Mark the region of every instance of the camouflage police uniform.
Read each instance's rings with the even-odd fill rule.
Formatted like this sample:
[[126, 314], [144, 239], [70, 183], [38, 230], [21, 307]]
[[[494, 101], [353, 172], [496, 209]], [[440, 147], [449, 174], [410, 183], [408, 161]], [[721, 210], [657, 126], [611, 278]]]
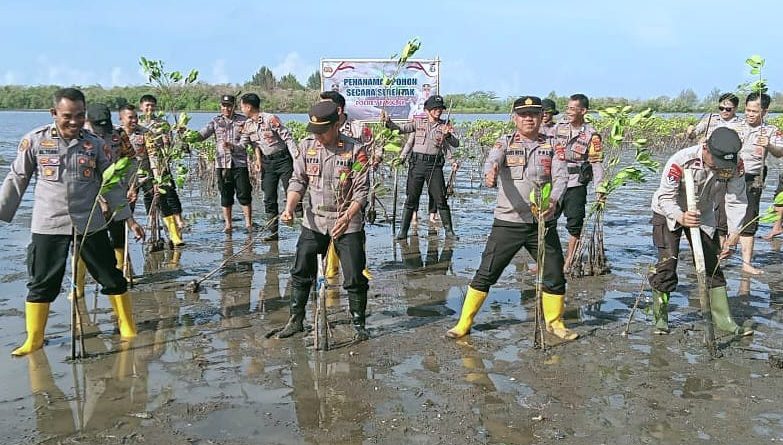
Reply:
[[[339, 133], [335, 146], [324, 146], [311, 135], [299, 142], [297, 157], [294, 161], [294, 172], [288, 186], [288, 194], [296, 193], [305, 200], [302, 229], [297, 245], [296, 258], [291, 272], [292, 292], [289, 323], [279, 336], [286, 337], [302, 330], [302, 322], [311, 288], [317, 275], [317, 254], [325, 255], [330, 243], [334, 243], [341, 262], [343, 273], [343, 288], [348, 292], [350, 313], [357, 334], [366, 338], [365, 321], [368, 281], [362, 272], [366, 265], [364, 221], [362, 212], [358, 211], [352, 217], [345, 232], [338, 238], [332, 238], [331, 232], [338, 218], [354, 203], [361, 209], [366, 205], [369, 190], [368, 173], [368, 157], [365, 147], [354, 140]], [[310, 111], [311, 120], [307, 130], [318, 131], [318, 126], [328, 126], [337, 122], [337, 105], [328, 100], [316, 104]]]
[[721, 249], [716, 230], [715, 210], [719, 183], [724, 183], [725, 193], [725, 208], [730, 234], [738, 233], [747, 207], [743, 162], [737, 160], [741, 142], [735, 131], [724, 127], [714, 130], [706, 143], [716, 164], [724, 173], [720, 173], [705, 164], [702, 157], [703, 145], [692, 146], [676, 152], [666, 163], [659, 187], [652, 197], [653, 216], [651, 220], [653, 243], [658, 251], [658, 261], [649, 279], [653, 292], [654, 315], [657, 333], [668, 333], [668, 308], [669, 294], [675, 290], [678, 284], [677, 269], [681, 238], [684, 232], [687, 239], [691, 241], [690, 231], [681, 225], [679, 220], [687, 209], [686, 193], [684, 181], [684, 169], [690, 169], [693, 173], [700, 218], [700, 232], [706, 269], [706, 285], [709, 290], [714, 322], [719, 329], [738, 332], [738, 328], [731, 318], [727, 303], [726, 282], [719, 263], [718, 258]]
[[583, 123], [580, 127], [576, 128], [567, 122], [559, 122], [553, 129], [549, 138], [550, 143], [555, 149], [558, 158], [566, 162], [569, 177], [568, 185], [557, 213], [558, 218], [562, 212], [566, 217], [566, 228], [569, 234], [576, 238], [580, 237], [586, 215], [587, 191], [587, 185], [591, 180], [595, 180], [596, 187], [602, 182], [604, 174], [602, 162], [601, 143], [594, 128], [589, 123]]
[[241, 141], [243, 128], [247, 118], [241, 114], [233, 113], [230, 117], [219, 115], [212, 118], [199, 132], [199, 140], [205, 140], [214, 136], [216, 144], [216, 153], [215, 166], [222, 207], [232, 207], [234, 203], [234, 195], [242, 206], [250, 206], [252, 201], [252, 188], [248, 168], [248, 155], [246, 147]]
[[[175, 183], [168, 165], [161, 165], [158, 151], [171, 144], [171, 134], [163, 130], [168, 124], [161, 118], [142, 115], [139, 119], [139, 124], [145, 131], [143, 137], [145, 148], [145, 153], [149, 160], [151, 169], [148, 173], [159, 180], [164, 177], [168, 177], [168, 181], [156, 184], [162, 192], [158, 198], [158, 205], [164, 218], [182, 213], [182, 206]], [[155, 183], [151, 177], [141, 183], [144, 196], [145, 208], [149, 214], [154, 195], [153, 187]], [[140, 160], [142, 169], [145, 163]], [[130, 135], [132, 143], [135, 136]]]
[[[404, 206], [400, 231], [396, 239], [406, 239], [413, 213], [418, 209], [421, 193], [426, 182], [438, 209], [447, 237], [454, 237], [451, 213], [446, 197], [445, 182], [443, 172], [444, 159], [454, 164], [452, 148], [459, 146], [459, 141], [451, 132], [444, 136], [444, 128], [448, 123], [442, 119], [432, 122], [427, 118], [417, 118], [411, 123], [399, 125], [390, 120], [386, 121], [386, 126], [401, 133], [411, 133], [412, 142], [408, 143], [399, 157], [406, 159], [410, 153], [409, 167], [406, 188], [407, 197]], [[425, 105], [425, 109], [445, 108], [442, 97], [437, 95], [429, 97]]]
[[[540, 133], [538, 139], [532, 140], [517, 132], [500, 137], [488, 154], [484, 168], [485, 175], [490, 174], [496, 165], [498, 194], [491, 231], [481, 258], [481, 262], [469, 286], [459, 323], [446, 334], [451, 337], [460, 337], [469, 332], [473, 318], [488, 294], [490, 287], [496, 283], [506, 267], [521, 248], [525, 247], [533, 258], [537, 258], [539, 246], [537, 212], [530, 201], [531, 191], [535, 195], [547, 183], [551, 184], [550, 202], [556, 204], [563, 198], [569, 180], [566, 162], [556, 154], [554, 149]], [[548, 329], [561, 337], [572, 339], [576, 336], [566, 329], [562, 321], [566, 280], [563, 272], [564, 258], [556, 227], [557, 217], [551, 213], [545, 222], [546, 232], [544, 240], [545, 258], [544, 264], [537, 265], [543, 268], [544, 311]], [[514, 110], [518, 113], [541, 112], [541, 101], [538, 97], [526, 96], [515, 101]]]
[[296, 153], [296, 144], [291, 133], [282, 123], [278, 117], [272, 114], [262, 112], [253, 118], [247, 119], [243, 127], [239, 144], [242, 148], [250, 145], [261, 155], [262, 171], [262, 189], [264, 193], [264, 206], [267, 220], [272, 221], [270, 229], [271, 235], [268, 239], [277, 239], [278, 233], [278, 226], [277, 217], [279, 212], [278, 199], [278, 187], [281, 182], [285, 191], [293, 173], [293, 159]]

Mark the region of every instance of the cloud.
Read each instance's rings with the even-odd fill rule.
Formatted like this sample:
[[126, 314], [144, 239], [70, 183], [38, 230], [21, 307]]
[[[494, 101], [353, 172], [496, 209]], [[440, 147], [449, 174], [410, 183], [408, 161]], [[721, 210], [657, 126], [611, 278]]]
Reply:
[[229, 77], [226, 71], [226, 63], [225, 59], [218, 59], [213, 63], [212, 70], [212, 83], [224, 84], [229, 83]]
[[279, 78], [287, 74], [292, 73], [296, 76], [299, 81], [303, 83], [306, 82], [309, 76], [319, 68], [314, 64], [305, 62], [297, 52], [291, 52], [287, 54], [282, 62], [271, 68], [276, 77]]

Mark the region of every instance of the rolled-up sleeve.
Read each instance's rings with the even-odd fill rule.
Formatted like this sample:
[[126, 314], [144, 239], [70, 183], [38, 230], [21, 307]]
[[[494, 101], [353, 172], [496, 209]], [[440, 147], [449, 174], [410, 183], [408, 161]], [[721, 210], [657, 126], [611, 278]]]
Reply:
[[0, 220], [10, 223], [13, 219], [32, 176], [35, 172], [36, 166], [36, 160], [33, 152], [32, 143], [32, 139], [29, 135], [24, 137], [19, 145], [17, 157], [11, 165], [9, 172], [0, 188]]

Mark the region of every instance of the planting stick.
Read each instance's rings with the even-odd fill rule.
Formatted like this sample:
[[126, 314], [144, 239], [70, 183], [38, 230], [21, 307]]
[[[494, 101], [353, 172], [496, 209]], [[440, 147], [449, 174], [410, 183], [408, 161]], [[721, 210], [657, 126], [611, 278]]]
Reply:
[[[714, 332], [712, 320], [711, 306], [706, 283], [706, 269], [703, 249], [701, 237], [701, 229], [697, 227], [688, 228], [690, 234], [691, 244], [698, 281], [700, 305], [705, 324], [705, 343], [710, 354], [713, 358], [716, 352]], [[698, 210], [698, 201], [696, 195], [693, 173], [692, 169], [685, 169], [684, 176], [686, 189], [687, 209], [692, 212]]]

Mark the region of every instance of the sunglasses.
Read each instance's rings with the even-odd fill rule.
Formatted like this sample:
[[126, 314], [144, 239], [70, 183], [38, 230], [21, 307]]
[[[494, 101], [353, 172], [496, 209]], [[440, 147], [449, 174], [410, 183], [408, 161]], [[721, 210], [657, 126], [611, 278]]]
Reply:
[[720, 106], [717, 108], [721, 111], [725, 111], [730, 112], [734, 110], [734, 108], [732, 107], [726, 107]]

